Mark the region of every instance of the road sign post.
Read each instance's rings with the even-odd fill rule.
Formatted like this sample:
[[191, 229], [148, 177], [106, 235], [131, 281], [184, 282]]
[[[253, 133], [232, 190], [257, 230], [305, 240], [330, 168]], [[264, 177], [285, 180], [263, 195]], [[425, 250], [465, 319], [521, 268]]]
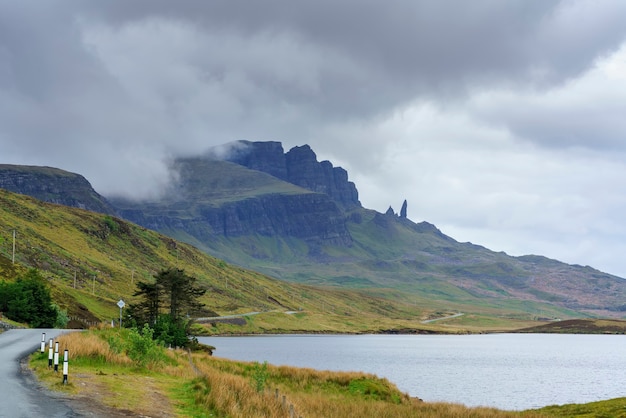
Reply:
[[122, 323], [122, 311], [125, 305], [125, 302], [121, 299], [117, 302], [117, 306], [118, 306], [120, 310], [120, 315], [119, 326], [121, 329]]

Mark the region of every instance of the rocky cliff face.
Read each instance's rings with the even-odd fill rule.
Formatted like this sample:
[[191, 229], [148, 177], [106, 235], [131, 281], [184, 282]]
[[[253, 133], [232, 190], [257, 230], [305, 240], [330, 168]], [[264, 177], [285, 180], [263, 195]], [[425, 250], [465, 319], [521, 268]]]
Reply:
[[226, 157], [226, 160], [239, 164], [251, 169], [267, 173], [284, 181], [288, 181], [287, 168], [283, 145], [279, 142], [274, 141], [260, 142], [238, 141], [233, 144], [228, 144], [230, 147]]
[[115, 209], [108, 203], [106, 199], [97, 193], [83, 176], [55, 168], [34, 166], [8, 165], [0, 165], [0, 188], [13, 192], [30, 196], [43, 201], [69, 206], [106, 214], [116, 214]]
[[347, 230], [343, 214], [331, 200], [321, 194], [309, 193], [297, 195], [267, 195], [224, 204], [217, 207], [208, 205], [199, 206], [194, 209], [196, 217], [183, 217], [165, 210], [149, 211], [140, 207], [119, 209], [120, 214], [125, 218], [150, 229], [159, 231], [180, 230], [202, 242], [208, 242], [216, 236], [230, 238], [258, 235], [270, 237], [290, 237], [302, 239], [313, 245], [325, 245], [348, 246], [352, 244], [352, 238]]
[[[344, 247], [352, 245], [352, 238], [347, 228], [345, 214], [331, 197], [323, 193], [316, 193], [283, 181], [273, 176], [229, 162], [202, 158], [178, 159], [175, 165], [179, 180], [176, 186], [176, 193], [171, 193], [159, 200], [150, 202], [134, 202], [117, 199], [112, 200], [121, 216], [144, 227], [164, 232], [171, 231], [183, 231], [187, 237], [192, 237], [208, 247], [217, 238], [234, 238], [250, 236], [275, 237], [282, 239], [294, 238], [304, 240], [309, 247], [306, 251], [326, 245]], [[268, 152], [262, 161], [249, 160], [248, 165], [276, 169], [275, 152]]]
[[332, 163], [328, 161], [318, 162], [315, 152], [307, 145], [295, 147], [285, 153], [281, 142], [261, 142], [239, 141], [231, 145], [231, 151], [226, 159], [251, 169], [261, 171], [272, 175], [280, 179], [318, 193], [323, 193], [329, 196], [344, 209], [352, 209], [361, 206], [358, 197], [358, 192], [354, 183], [349, 181], [347, 171], [340, 167], [333, 167]]

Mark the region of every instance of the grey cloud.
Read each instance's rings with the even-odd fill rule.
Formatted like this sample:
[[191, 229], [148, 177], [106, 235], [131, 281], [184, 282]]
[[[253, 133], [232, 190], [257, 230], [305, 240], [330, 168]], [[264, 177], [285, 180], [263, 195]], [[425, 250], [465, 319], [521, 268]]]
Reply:
[[[547, 169], [561, 154], [553, 148], [592, 147], [598, 152], [623, 149], [624, 134], [622, 81], [611, 84], [594, 77], [595, 65], [625, 43], [626, 2], [607, 0], [388, 0], [301, 1], [109, 0], [105, 1], [59, 0], [52, 2], [22, 0], [0, 2], [0, 152], [5, 162], [52, 165], [84, 174], [101, 193], [140, 196], [161, 190], [171, 177], [166, 165], [171, 156], [198, 154], [212, 146], [239, 139], [284, 141], [285, 148], [309, 142], [320, 157], [347, 168], [359, 187], [364, 205], [384, 211], [391, 203], [396, 209], [408, 197], [411, 216], [474, 233], [506, 227], [496, 249], [503, 249], [509, 233], [530, 247], [533, 234], [517, 235], [516, 228], [544, 234], [547, 240], [572, 226], [563, 214], [572, 205], [550, 200], [581, 180], [570, 176], [578, 167], [568, 164]], [[601, 228], [614, 229], [624, 205], [574, 187], [567, 195], [587, 206], [615, 204], [610, 213], [596, 212], [607, 220], [590, 240], [603, 238]], [[586, 172], [590, 175], [606, 165], [605, 154]], [[535, 158], [536, 147], [547, 154]], [[614, 177], [621, 177], [622, 170], [613, 168]], [[587, 187], [599, 190], [591, 180]]]
[[[532, 87], [559, 84], [587, 70], [598, 56], [608, 53], [622, 43], [626, 29], [620, 20], [626, 10], [620, 3], [605, 1], [502, 1], [486, 0], [469, 2], [394, 0], [385, 3], [376, 1], [256, 2], [207, 1], [193, 0], [177, 2], [155, 0], [90, 2], [68, 0], [49, 5], [32, 2], [2, 4], [1, 47], [10, 63], [0, 66], [5, 89], [23, 99], [34, 99], [60, 109], [85, 100], [93, 107], [91, 113], [105, 112], [113, 106], [127, 113], [144, 113], [171, 125], [171, 133], [204, 120], [222, 141], [253, 135], [290, 136], [324, 123], [363, 120], [388, 113], [417, 99], [443, 103], [460, 98], [477, 89], [507, 86]], [[134, 31], [139, 37], [144, 32], [145, 48], [153, 50], [153, 56], [123, 46]], [[169, 38], [173, 26], [184, 34], [189, 51], [183, 55]], [[187, 91], [167, 77], [172, 67], [183, 68]], [[120, 60], [126, 60], [128, 65], [116, 74], [113, 67]], [[137, 96], [136, 84], [153, 96]], [[101, 37], [93, 42], [88, 36], [99, 29]], [[67, 122], [59, 116], [59, 125]], [[110, 54], [100, 48], [108, 46]]]
[[609, 59], [599, 60], [596, 67], [580, 79], [571, 81], [559, 87], [544, 91], [522, 92], [509, 91], [491, 92], [476, 95], [464, 107], [478, 120], [486, 121], [490, 126], [502, 126], [522, 140], [551, 148], [570, 148], [577, 147], [596, 150], [626, 151], [626, 121], [624, 117], [626, 106], [626, 48], [626, 44], [617, 54]]
[[[422, 95], [432, 100], [441, 95], [451, 98], [466, 94], [468, 89], [478, 86], [509, 85], [543, 86], [562, 82], [587, 70], [596, 57], [615, 49], [623, 41], [626, 30], [620, 17], [626, 12], [626, 5], [609, 1], [498, 1], [488, 0], [467, 2], [395, 0], [387, 2], [369, 1], [328, 1], [302, 2], [278, 1], [236, 3], [228, 1], [207, 2], [201, 1], [172, 2], [171, 1], [107, 2], [91, 5], [93, 15], [109, 24], [128, 25], [152, 16], [192, 24], [207, 37], [221, 37], [225, 33], [239, 39], [240, 43], [270, 41], [286, 35], [301, 52], [278, 48], [265, 59], [280, 62], [287, 69], [299, 54], [315, 53], [320, 61], [312, 63], [319, 85], [318, 94], [291, 88], [280, 80], [274, 84], [250, 65], [239, 67], [255, 82], [286, 96], [299, 105], [314, 103], [314, 110], [326, 110], [324, 117], [335, 115], [367, 117]], [[239, 54], [249, 53], [245, 47]], [[331, 60], [323, 55], [331, 52]]]

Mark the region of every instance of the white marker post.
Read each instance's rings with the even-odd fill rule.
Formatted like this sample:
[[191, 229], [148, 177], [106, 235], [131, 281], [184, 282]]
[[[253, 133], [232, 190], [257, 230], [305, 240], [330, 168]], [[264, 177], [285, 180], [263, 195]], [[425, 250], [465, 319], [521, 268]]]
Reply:
[[52, 368], [53, 362], [53, 338], [49, 339], [49, 343], [48, 360], [48, 367], [49, 369]]
[[42, 337], [41, 341], [40, 352], [43, 354], [45, 351], [45, 333], [42, 333]]
[[59, 355], [59, 345], [58, 340], [56, 343], [55, 341], [54, 358], [53, 356], [54, 371], [58, 373]]
[[69, 352], [66, 348], [66, 350], [64, 350], [63, 372], [63, 384], [66, 385], [68, 384], [68, 362]]

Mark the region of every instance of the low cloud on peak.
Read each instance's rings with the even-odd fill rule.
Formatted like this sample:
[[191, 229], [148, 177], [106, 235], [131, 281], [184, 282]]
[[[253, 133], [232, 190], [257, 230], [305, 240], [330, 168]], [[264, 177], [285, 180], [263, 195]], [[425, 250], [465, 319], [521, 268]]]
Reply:
[[288, 2], [284, 0], [238, 4], [227, 1], [186, 0], [177, 2], [153, 0], [91, 2], [62, 0], [51, 3], [27, 1], [0, 3], [0, 146], [4, 163], [52, 165], [84, 175], [101, 194], [141, 197], [158, 195], [172, 181], [168, 162], [179, 156], [200, 155], [212, 147], [240, 139], [281, 141], [286, 148], [309, 143], [320, 159], [346, 168], [358, 187], [363, 205], [384, 212], [391, 202], [409, 200], [413, 220], [427, 220], [458, 240], [467, 240], [516, 255], [537, 253], [626, 275], [626, 265], [621, 261], [623, 220], [624, 152], [626, 129], [621, 115], [626, 107], [625, 49], [626, 33], [626, 3], [607, 0], [434, 2], [426, 0]]

